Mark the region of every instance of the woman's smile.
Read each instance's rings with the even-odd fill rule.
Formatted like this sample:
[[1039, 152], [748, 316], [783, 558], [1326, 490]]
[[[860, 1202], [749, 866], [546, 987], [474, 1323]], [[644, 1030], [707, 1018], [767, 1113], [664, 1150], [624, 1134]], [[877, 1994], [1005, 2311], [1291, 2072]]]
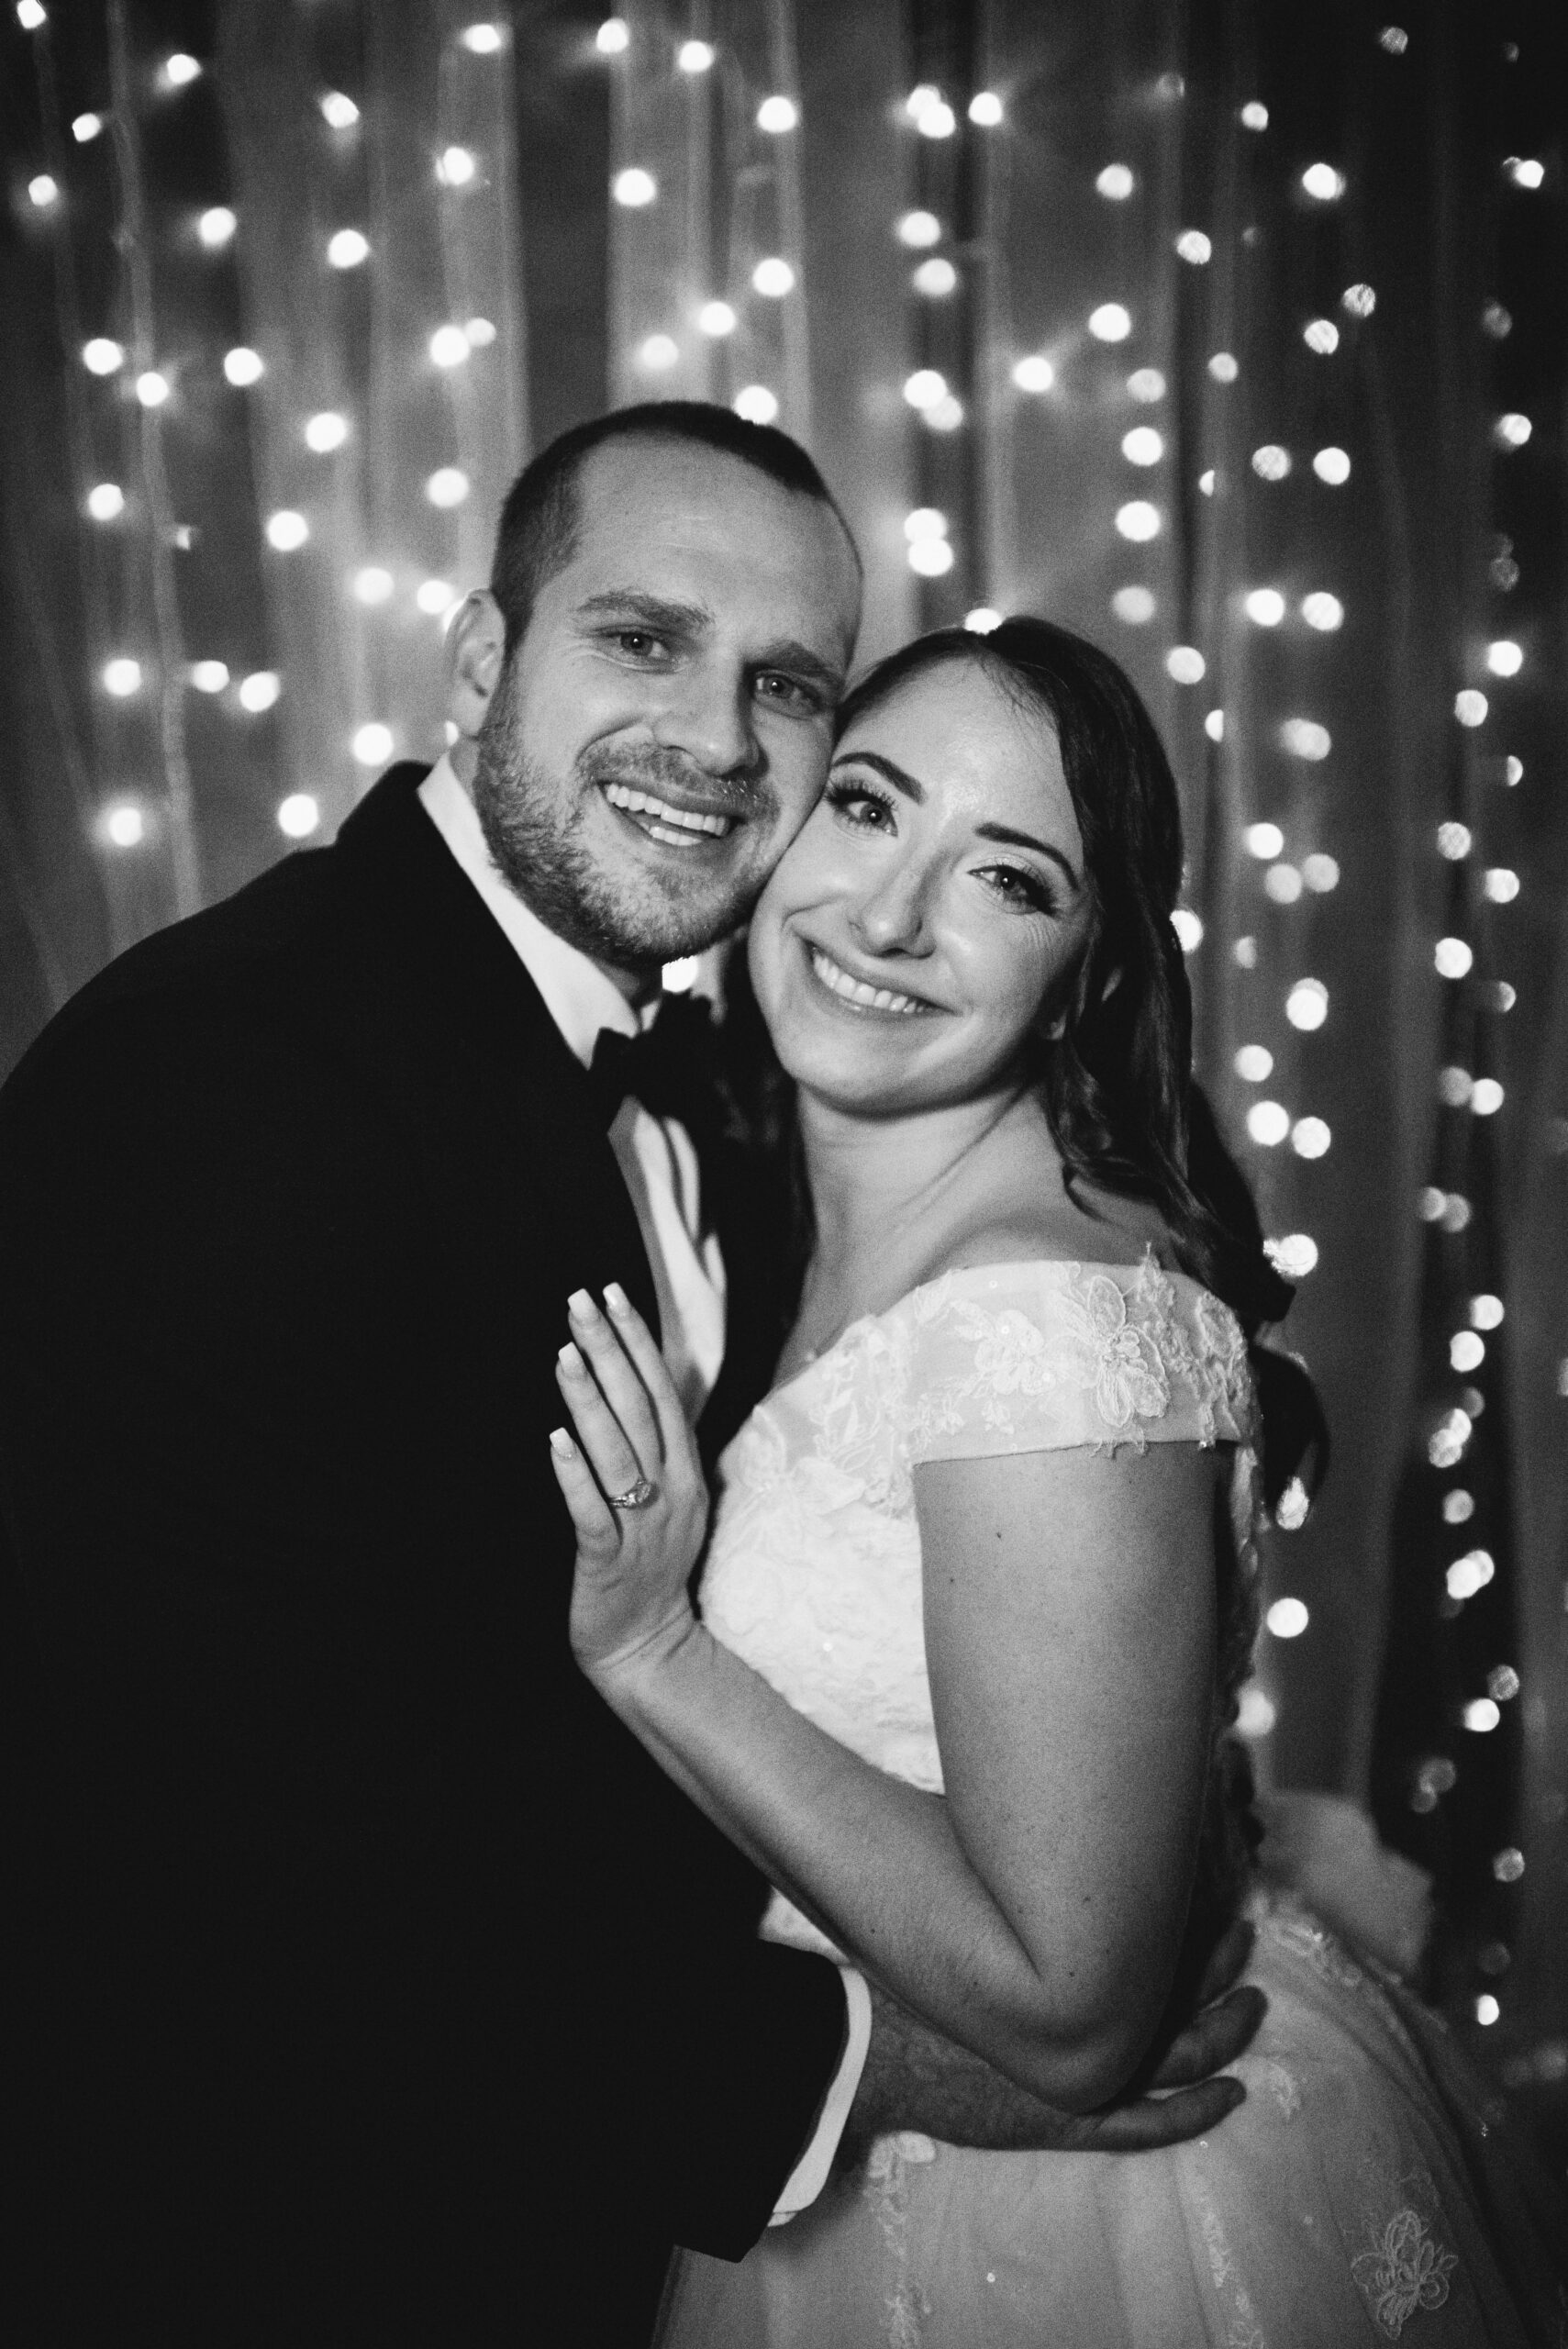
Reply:
[[904, 1019], [930, 1015], [940, 1008], [912, 994], [858, 975], [821, 946], [803, 936], [801, 942], [809, 968], [835, 1008], [857, 1017], [886, 1015]]

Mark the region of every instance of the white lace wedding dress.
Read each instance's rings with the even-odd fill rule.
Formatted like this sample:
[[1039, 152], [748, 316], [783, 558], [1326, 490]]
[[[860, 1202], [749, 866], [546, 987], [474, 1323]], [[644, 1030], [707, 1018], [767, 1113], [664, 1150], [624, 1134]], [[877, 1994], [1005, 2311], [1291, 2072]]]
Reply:
[[[1359, 2342], [1512, 2344], [1545, 2337], [1515, 2306], [1519, 2262], [1484, 2222], [1473, 2173], [1496, 2120], [1433, 2080], [1434, 2027], [1379, 1969], [1356, 1958], [1296, 1903], [1254, 1895], [1260, 1934], [1249, 1974], [1268, 1994], [1268, 2018], [1237, 2069], [1248, 2101], [1207, 2139], [1141, 2156], [976, 2153], [906, 2133], [877, 2142], [863, 2167], [833, 2180], [811, 2210], [769, 2233], [740, 2266], [681, 2254], [666, 2298], [661, 2349], [1345, 2349]], [[1251, 1392], [1243, 1336], [1229, 1312], [1190, 1279], [1162, 1273], [1150, 1257], [1139, 1267], [1026, 1263], [952, 1272], [862, 1321], [761, 1405], [730, 1445], [702, 1605], [711, 1629], [822, 1729], [886, 1771], [929, 1790], [943, 1785], [923, 1649], [920, 1555], [910, 1475], [917, 1462], [1051, 1448], [1177, 1442], [1234, 1444], [1237, 1534], [1244, 1574], [1252, 1570]], [[809, 1948], [829, 1947], [805, 1918], [775, 1895], [762, 1931]]]

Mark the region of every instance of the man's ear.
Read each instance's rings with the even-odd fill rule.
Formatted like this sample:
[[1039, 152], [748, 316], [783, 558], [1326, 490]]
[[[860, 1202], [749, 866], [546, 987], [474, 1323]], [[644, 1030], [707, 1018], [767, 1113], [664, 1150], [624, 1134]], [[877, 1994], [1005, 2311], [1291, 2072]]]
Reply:
[[450, 628], [447, 647], [448, 676], [447, 716], [458, 731], [450, 754], [464, 780], [470, 779], [474, 756], [473, 744], [482, 729], [503, 673], [505, 659], [505, 622], [495, 597], [487, 590], [474, 590], [465, 598]]

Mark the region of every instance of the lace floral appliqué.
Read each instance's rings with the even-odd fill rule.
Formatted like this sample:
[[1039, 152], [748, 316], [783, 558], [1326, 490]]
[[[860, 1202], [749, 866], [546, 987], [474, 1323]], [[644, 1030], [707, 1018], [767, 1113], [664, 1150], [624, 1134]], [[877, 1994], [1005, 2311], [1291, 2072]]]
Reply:
[[1355, 2281], [1368, 2300], [1380, 2331], [1390, 2340], [1397, 2340], [1409, 2318], [1419, 2310], [1431, 2310], [1442, 2307], [1449, 2298], [1449, 2277], [1457, 2266], [1457, 2255], [1438, 2246], [1415, 2209], [1407, 2207], [1394, 2214], [1373, 2246], [1351, 2262]]

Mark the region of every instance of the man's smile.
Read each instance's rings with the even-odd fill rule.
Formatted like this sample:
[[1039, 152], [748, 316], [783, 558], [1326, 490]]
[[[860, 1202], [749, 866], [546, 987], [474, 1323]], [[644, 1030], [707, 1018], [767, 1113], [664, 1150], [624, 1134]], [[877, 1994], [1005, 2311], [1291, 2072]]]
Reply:
[[610, 782], [601, 785], [605, 800], [635, 823], [636, 829], [664, 844], [688, 849], [699, 846], [705, 839], [724, 840], [734, 828], [736, 818], [717, 811], [683, 807], [654, 794], [619, 783]]

